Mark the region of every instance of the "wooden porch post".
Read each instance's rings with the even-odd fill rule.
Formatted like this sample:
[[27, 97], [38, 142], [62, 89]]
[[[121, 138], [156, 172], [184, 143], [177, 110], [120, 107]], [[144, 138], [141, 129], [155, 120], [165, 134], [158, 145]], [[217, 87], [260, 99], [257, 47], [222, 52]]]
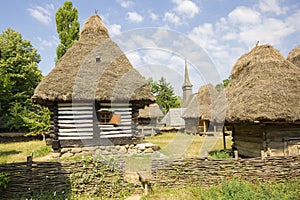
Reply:
[[225, 151], [226, 149], [226, 142], [225, 133], [226, 135], [225, 130], [225, 126], [223, 126], [223, 147]]

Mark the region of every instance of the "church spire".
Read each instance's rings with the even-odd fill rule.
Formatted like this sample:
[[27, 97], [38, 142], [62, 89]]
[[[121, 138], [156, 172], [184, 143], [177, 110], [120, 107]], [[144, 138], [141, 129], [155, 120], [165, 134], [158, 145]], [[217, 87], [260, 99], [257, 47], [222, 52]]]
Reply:
[[189, 86], [189, 87], [193, 86], [190, 81], [189, 78], [188, 69], [187, 65], [187, 61], [185, 58], [185, 70], [184, 83], [182, 87]]
[[192, 94], [192, 86], [193, 86], [190, 81], [189, 78], [187, 63], [187, 61], [185, 58], [185, 67], [184, 82], [182, 88], [183, 92], [182, 107], [184, 108], [188, 106], [189, 101]]

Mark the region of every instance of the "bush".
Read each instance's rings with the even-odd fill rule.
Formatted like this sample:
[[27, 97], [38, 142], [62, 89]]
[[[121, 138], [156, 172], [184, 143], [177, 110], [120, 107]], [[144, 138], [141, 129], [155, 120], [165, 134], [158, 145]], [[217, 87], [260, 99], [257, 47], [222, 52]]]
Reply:
[[12, 130], [14, 130], [30, 132], [30, 134], [41, 134], [49, 131], [50, 129], [50, 111], [46, 108], [39, 105], [33, 104], [29, 98], [25, 103], [14, 102], [9, 110], [10, 115], [6, 115], [6, 125]]
[[9, 179], [8, 174], [4, 172], [0, 172], [0, 191], [2, 189], [6, 189], [8, 185]]
[[232, 158], [232, 157], [229, 152], [222, 150], [218, 151], [213, 151], [209, 152], [209, 154], [212, 158], [219, 159], [228, 158]]

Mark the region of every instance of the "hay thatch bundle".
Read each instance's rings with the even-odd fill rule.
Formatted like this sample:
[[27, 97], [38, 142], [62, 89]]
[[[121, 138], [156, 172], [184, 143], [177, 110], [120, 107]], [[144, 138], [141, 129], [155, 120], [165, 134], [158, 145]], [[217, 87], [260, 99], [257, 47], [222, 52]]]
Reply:
[[110, 101], [142, 101], [147, 104], [153, 102], [155, 99], [146, 81], [132, 66], [127, 58], [118, 46], [110, 38], [107, 30], [101, 19], [97, 14], [89, 18], [85, 23], [80, 35], [80, 39], [75, 43], [57, 63], [53, 70], [44, 78], [34, 91], [33, 100], [41, 104], [45, 104], [48, 102], [72, 102], [72, 100], [96, 100], [109, 102]]
[[298, 67], [300, 67], [300, 45], [290, 51], [287, 57], [287, 61], [288, 60], [294, 64]]
[[139, 109], [139, 116], [137, 117], [142, 118], [160, 118], [164, 116], [164, 115], [158, 105], [158, 104], [154, 103], [156, 104], [150, 104], [149, 106], [145, 106], [145, 108], [143, 109]]
[[248, 121], [252, 122], [257, 120], [262, 121], [283, 121], [292, 122], [300, 119], [300, 69], [290, 62], [285, 59], [280, 52], [269, 45], [262, 45], [254, 48], [248, 53], [240, 57], [234, 66], [231, 75], [231, 81], [226, 89], [227, 103], [228, 101], [226, 121], [231, 122], [237, 122]]
[[[218, 119], [216, 115], [219, 111], [219, 108], [216, 110], [218, 106], [216, 104], [218, 97], [219, 99], [219, 94], [216, 90], [212, 84], [208, 84], [199, 88], [198, 92], [193, 98], [185, 111], [182, 116], [182, 118], [194, 118], [204, 120], [214, 121], [218, 121]], [[220, 102], [222, 101], [217, 101]]]

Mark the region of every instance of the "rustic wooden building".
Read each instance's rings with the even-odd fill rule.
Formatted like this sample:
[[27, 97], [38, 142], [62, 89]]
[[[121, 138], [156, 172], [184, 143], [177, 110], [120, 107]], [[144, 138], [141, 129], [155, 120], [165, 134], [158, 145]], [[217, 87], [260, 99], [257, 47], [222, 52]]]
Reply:
[[57, 63], [50, 73], [46, 76], [42, 80], [35, 90], [32, 98], [34, 102], [49, 107], [51, 112], [51, 130], [52, 144], [53, 148], [87, 145], [121, 144], [134, 142], [137, 132], [136, 128], [138, 119], [138, 110], [149, 104], [153, 103], [155, 99], [148, 86], [145, 79], [134, 69], [129, 61], [118, 45], [111, 40], [107, 29], [98, 15], [93, 15], [85, 23], [80, 34], [80, 38], [66, 53]]
[[138, 122], [138, 128], [141, 135], [153, 135], [159, 132], [159, 128], [161, 127], [160, 121], [163, 117], [164, 115], [160, 108], [159, 109], [159, 105], [155, 103], [156, 104], [150, 104], [149, 106], [145, 106], [145, 108], [141, 109], [139, 109]]
[[[219, 105], [219, 103], [224, 101], [218, 101], [218, 98], [221, 98], [223, 93], [219, 93], [212, 84], [208, 84], [199, 88], [198, 93], [195, 94], [192, 100], [185, 111], [182, 116], [185, 122], [185, 132], [191, 134], [204, 134], [208, 132], [222, 132], [223, 123], [225, 119], [224, 114], [226, 110], [222, 108], [223, 114], [220, 110], [220, 106], [224, 107], [224, 103]], [[222, 118], [223, 115], [223, 120]]]
[[254, 48], [249, 52], [239, 58], [232, 69], [230, 82], [226, 89], [227, 103], [227, 113], [226, 120], [233, 128], [233, 148], [238, 150], [239, 154], [246, 157], [253, 157], [260, 156], [262, 150], [265, 155], [273, 156], [300, 155], [300, 69], [284, 58], [280, 52], [269, 45], [262, 45]]

